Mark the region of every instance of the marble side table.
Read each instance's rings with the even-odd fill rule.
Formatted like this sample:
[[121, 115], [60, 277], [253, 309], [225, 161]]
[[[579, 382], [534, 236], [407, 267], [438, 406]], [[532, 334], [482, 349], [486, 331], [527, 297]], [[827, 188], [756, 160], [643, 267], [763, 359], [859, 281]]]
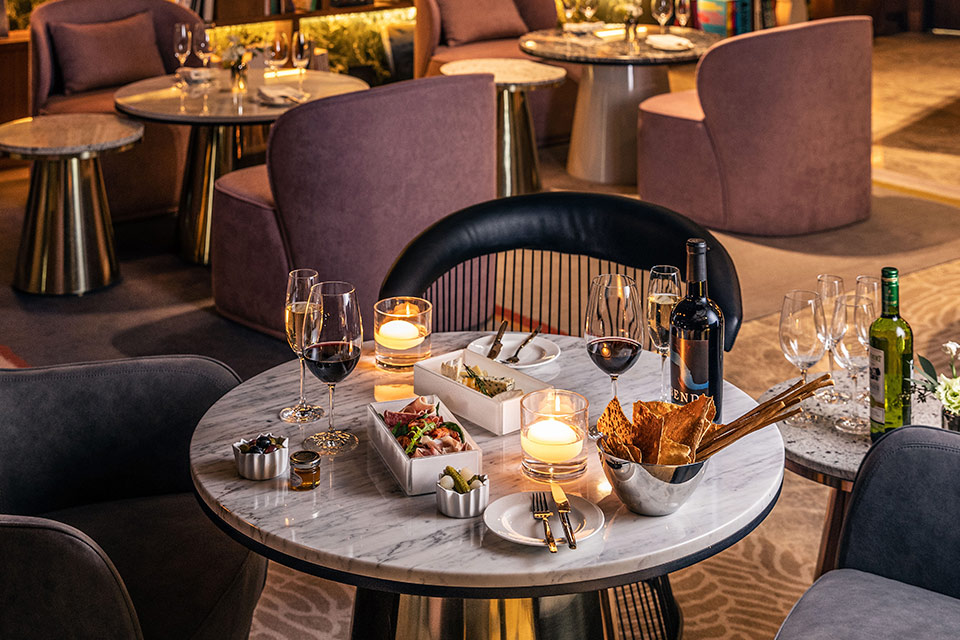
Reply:
[[112, 224], [99, 159], [100, 154], [128, 150], [142, 138], [144, 125], [110, 114], [64, 114], [25, 118], [0, 125], [0, 153], [19, 159], [34, 160], [30, 188], [13, 283], [18, 290], [38, 294], [80, 294], [112, 284], [120, 276], [114, 249]]
[[556, 86], [564, 81], [567, 72], [563, 68], [515, 58], [481, 58], [462, 60], [446, 63], [439, 70], [444, 75], [487, 73], [493, 74], [497, 89], [498, 175], [498, 196], [503, 197], [540, 191], [541, 186], [537, 150], [531, 114], [526, 97], [526, 92], [539, 88]]
[[[799, 424], [777, 423], [784, 441], [786, 469], [831, 488], [831, 493], [821, 537], [821, 544], [815, 572], [815, 579], [836, 566], [840, 533], [854, 480], [861, 462], [871, 445], [870, 435], [853, 435], [841, 432], [835, 426], [837, 420], [850, 411], [850, 405], [843, 403], [830, 404], [816, 397], [804, 402], [804, 410], [809, 412], [810, 419]], [[932, 396], [924, 404], [914, 395], [912, 424], [940, 426], [940, 403]], [[849, 394], [853, 394], [853, 387], [847, 374], [842, 371], [833, 371], [836, 390]], [[762, 402], [783, 391], [797, 380], [793, 379], [778, 384], [763, 393], [760, 398]], [[866, 406], [860, 412], [866, 417]]]

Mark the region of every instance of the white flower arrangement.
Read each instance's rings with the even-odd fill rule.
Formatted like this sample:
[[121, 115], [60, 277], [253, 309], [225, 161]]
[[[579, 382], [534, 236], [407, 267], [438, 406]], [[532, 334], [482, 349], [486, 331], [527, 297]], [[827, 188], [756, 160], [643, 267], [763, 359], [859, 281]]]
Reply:
[[949, 377], [942, 373], [938, 374], [930, 361], [922, 356], [918, 356], [920, 378], [914, 380], [920, 389], [922, 395], [927, 392], [931, 393], [941, 402], [944, 409], [951, 413], [960, 415], [960, 378], [957, 373], [957, 365], [960, 358], [960, 343], [950, 341], [941, 346], [943, 350], [949, 357], [950, 361], [951, 376]]

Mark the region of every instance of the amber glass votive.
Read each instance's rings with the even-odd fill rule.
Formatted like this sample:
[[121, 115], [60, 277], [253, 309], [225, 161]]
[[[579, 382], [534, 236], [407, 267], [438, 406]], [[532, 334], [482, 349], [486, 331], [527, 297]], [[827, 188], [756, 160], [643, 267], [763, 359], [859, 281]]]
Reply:
[[432, 304], [428, 301], [420, 298], [403, 296], [384, 299], [377, 302], [374, 306], [374, 334], [376, 362], [379, 367], [390, 370], [407, 370], [415, 363], [430, 356], [431, 351], [432, 313]]
[[586, 471], [587, 455], [585, 444], [588, 427], [588, 402], [585, 397], [575, 392], [557, 389], [545, 389], [526, 394], [521, 401], [521, 447], [522, 451], [521, 466], [524, 474], [533, 479], [544, 481], [566, 481], [580, 476]]

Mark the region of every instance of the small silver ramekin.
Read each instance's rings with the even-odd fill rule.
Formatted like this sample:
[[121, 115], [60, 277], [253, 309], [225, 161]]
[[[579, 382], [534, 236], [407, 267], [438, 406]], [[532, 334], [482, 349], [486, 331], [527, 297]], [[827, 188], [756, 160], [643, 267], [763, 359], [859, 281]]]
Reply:
[[489, 480], [487, 476], [482, 476], [482, 486], [462, 494], [450, 489], [446, 489], [439, 484], [439, 480], [444, 474], [440, 474], [437, 485], [436, 498], [438, 510], [445, 515], [456, 518], [471, 518], [481, 515], [489, 502]]
[[605, 451], [603, 437], [598, 442], [598, 450], [604, 472], [615, 494], [630, 510], [642, 515], [653, 516], [669, 515], [679, 509], [695, 490], [703, 478], [709, 460], [682, 465], [665, 465], [638, 463], [615, 456]]
[[239, 473], [242, 477], [253, 480], [267, 480], [287, 473], [289, 469], [289, 450], [285, 447], [278, 447], [274, 452], [261, 454], [253, 453], [241, 453], [239, 447], [242, 442], [237, 442], [232, 445], [236, 464]]

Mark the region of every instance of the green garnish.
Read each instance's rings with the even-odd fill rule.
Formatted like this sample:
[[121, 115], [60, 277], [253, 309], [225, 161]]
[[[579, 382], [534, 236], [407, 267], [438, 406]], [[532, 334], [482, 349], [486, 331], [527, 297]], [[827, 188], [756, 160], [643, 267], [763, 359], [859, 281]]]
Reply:
[[489, 397], [493, 397], [494, 394], [490, 393], [481, 377], [468, 366], [465, 366], [464, 369], [469, 377], [475, 381], [476, 385], [478, 391]]

